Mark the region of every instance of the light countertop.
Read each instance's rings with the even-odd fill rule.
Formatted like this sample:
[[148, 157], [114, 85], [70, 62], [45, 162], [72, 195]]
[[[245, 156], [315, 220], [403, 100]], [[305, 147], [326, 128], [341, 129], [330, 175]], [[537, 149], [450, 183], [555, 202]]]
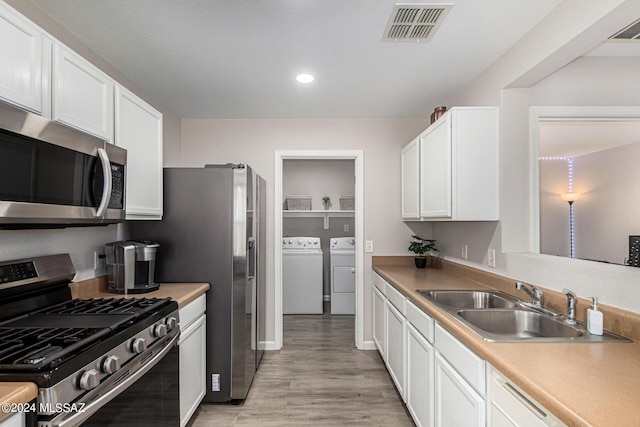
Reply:
[[[640, 425], [640, 343], [498, 343], [486, 341], [445, 311], [415, 293], [415, 289], [484, 289], [488, 287], [506, 290], [494, 285], [500, 282], [494, 275], [488, 279], [492, 286], [485, 286], [477, 277], [469, 278], [457, 271], [453, 272], [446, 269], [418, 269], [411, 265], [383, 265], [388, 262], [380, 258], [378, 266], [374, 257], [374, 271], [437, 321], [470, 348], [569, 426], [623, 426]], [[622, 330], [633, 327], [637, 329], [637, 319], [633, 319], [633, 326], [621, 326]]]

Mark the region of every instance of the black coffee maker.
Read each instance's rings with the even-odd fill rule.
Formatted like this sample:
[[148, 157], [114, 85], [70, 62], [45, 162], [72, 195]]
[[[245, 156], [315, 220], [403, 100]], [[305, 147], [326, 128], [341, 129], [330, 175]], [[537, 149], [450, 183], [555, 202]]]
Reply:
[[131, 293], [133, 294], [150, 292], [159, 289], [159, 284], [155, 282], [155, 265], [157, 250], [160, 244], [150, 241], [127, 240], [109, 243], [105, 245], [106, 253], [106, 262], [108, 278], [108, 287], [110, 292], [125, 294]]

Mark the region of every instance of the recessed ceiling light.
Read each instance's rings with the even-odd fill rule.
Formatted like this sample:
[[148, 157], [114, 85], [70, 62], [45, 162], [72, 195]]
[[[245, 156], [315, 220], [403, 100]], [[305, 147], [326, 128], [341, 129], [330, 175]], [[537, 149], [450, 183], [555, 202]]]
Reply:
[[315, 79], [316, 78], [312, 75], [307, 73], [301, 73], [296, 76], [296, 80], [300, 83], [309, 84], [307, 83], [312, 83]]

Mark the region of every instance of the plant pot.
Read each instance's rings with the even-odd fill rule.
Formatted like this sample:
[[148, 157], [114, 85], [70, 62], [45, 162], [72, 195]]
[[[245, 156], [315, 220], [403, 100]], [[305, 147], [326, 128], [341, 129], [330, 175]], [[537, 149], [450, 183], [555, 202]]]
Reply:
[[414, 257], [414, 260], [416, 268], [425, 268], [427, 263], [427, 258], [425, 257]]

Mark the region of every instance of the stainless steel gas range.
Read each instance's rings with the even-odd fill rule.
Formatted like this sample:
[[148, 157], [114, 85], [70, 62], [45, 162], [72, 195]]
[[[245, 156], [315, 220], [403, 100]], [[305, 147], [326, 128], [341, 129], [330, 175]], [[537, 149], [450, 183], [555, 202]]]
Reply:
[[0, 381], [25, 381], [37, 383], [39, 390], [38, 400], [27, 409], [36, 409], [38, 427], [87, 426], [179, 426], [179, 390], [177, 341], [179, 336], [177, 303], [169, 299], [139, 298], [72, 299], [69, 284], [75, 273], [69, 254], [0, 262]]

